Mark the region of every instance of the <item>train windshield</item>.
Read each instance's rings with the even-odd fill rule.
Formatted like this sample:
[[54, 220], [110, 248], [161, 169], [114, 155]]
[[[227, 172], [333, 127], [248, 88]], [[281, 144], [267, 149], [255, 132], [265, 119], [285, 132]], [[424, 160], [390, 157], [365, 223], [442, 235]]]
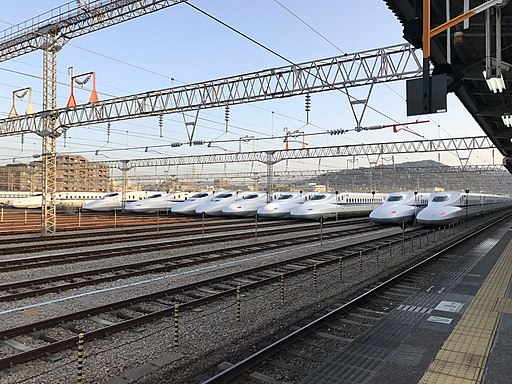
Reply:
[[103, 196], [102, 198], [105, 198], [117, 196], [120, 194], [116, 192], [112, 193], [110, 193], [108, 194]]
[[156, 194], [149, 196], [148, 199], [157, 198], [162, 196], [162, 194]]
[[310, 198], [310, 201], [314, 201], [317, 200], [315, 201], [321, 200], [326, 198], [326, 195], [321, 194], [319, 195], [315, 195]]
[[207, 197], [208, 195], [208, 193], [196, 193], [198, 194], [194, 194], [191, 198], [200, 198]]
[[233, 196], [233, 194], [231, 193], [222, 193], [218, 195], [215, 197], [219, 199], [225, 198], [228, 198]]
[[260, 196], [257, 194], [251, 194], [245, 197], [243, 198], [246, 200], [258, 198]]
[[400, 201], [404, 199], [403, 196], [399, 195], [395, 195], [397, 196], [389, 196], [387, 200], [389, 202], [396, 202]]
[[441, 196], [437, 196], [433, 197], [432, 201], [435, 202], [443, 202], [448, 201], [448, 196], [444, 195], [439, 195]]
[[285, 194], [280, 196], [276, 199], [279, 200], [285, 200], [290, 199], [294, 196], [290, 194]]

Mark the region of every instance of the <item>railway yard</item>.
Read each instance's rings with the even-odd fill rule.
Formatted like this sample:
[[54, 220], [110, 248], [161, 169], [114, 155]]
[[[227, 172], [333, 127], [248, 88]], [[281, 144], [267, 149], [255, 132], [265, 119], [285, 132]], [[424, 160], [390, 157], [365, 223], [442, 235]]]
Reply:
[[[62, 214], [58, 216], [58, 232], [50, 237], [40, 237], [37, 231], [40, 212], [2, 211], [0, 246], [0, 383], [70, 383], [79, 377], [86, 383], [214, 383], [308, 382], [307, 377], [332, 355], [349, 347], [352, 342], [430, 281], [446, 271], [469, 267], [467, 262], [461, 266], [461, 252], [446, 248], [460, 241], [456, 249], [471, 249], [484, 240], [479, 230], [501, 231], [500, 219], [509, 223], [508, 212], [483, 216], [452, 226], [438, 228], [377, 226], [362, 218], [319, 223], [298, 221], [159, 216], [93, 215]], [[410, 271], [403, 271], [432, 256], [438, 256]], [[387, 280], [401, 272], [396, 281]]]
[[12, 1], [2, 12], [0, 130], [0, 384], [392, 384], [510, 384], [512, 375], [512, 117], [511, 39], [512, 7], [507, 0], [441, 2], [401, 0], [358, 2], [329, 1], [313, 8], [309, 2], [191, 2], [187, 0], [78, 0], [65, 2]]

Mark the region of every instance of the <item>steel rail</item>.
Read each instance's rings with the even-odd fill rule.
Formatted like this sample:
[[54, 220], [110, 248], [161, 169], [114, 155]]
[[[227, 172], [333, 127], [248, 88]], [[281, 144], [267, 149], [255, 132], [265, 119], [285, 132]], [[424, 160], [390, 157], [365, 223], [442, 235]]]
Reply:
[[[131, 229], [127, 231], [113, 230], [113, 231], [97, 233], [89, 233], [84, 236], [80, 233], [70, 238], [70, 234], [55, 235], [51, 237], [47, 237], [43, 239], [34, 237], [10, 239], [0, 239], [0, 245], [15, 244], [18, 246], [12, 246], [0, 250], [0, 255], [31, 253], [56, 249], [88, 247], [106, 244], [112, 244], [113, 241], [126, 241], [130, 242], [151, 240], [163, 238], [170, 235], [175, 236], [187, 236], [201, 234], [203, 230], [197, 221], [193, 223], [185, 223], [185, 225], [168, 224], [160, 225], [156, 228], [152, 227], [140, 229]], [[255, 225], [254, 220], [237, 223], [231, 221], [229, 225], [218, 226], [221, 224], [212, 220], [205, 223], [204, 231], [208, 233], [222, 232], [228, 230], [247, 230], [254, 229]], [[264, 222], [258, 222], [258, 227], [261, 231], [266, 228], [283, 227], [283, 221], [266, 221]], [[294, 222], [298, 228], [309, 229], [316, 226], [312, 224], [301, 224]], [[26, 245], [22, 242], [33, 243], [38, 243], [33, 245]], [[61, 243], [65, 238], [65, 244]], [[365, 222], [370, 221], [366, 218]], [[288, 221], [289, 225], [293, 222]]]
[[[31, 291], [12, 293], [0, 297], [0, 302], [13, 301], [55, 292], [60, 292], [71, 289], [143, 275], [168, 271], [222, 260], [249, 254], [277, 249], [292, 245], [297, 245], [319, 240], [321, 235], [316, 234], [304, 236], [299, 240], [293, 238], [267, 242], [260, 242], [253, 244], [208, 251], [191, 253], [181, 256], [177, 256], [154, 259], [142, 262], [131, 263], [108, 267], [58, 275], [54, 275], [41, 278], [33, 278], [29, 280], [16, 281], [0, 284], [0, 292], [11, 291], [23, 288], [31, 288]], [[357, 228], [350, 230], [344, 230], [327, 233], [323, 235], [324, 240], [352, 234], [379, 230], [374, 227], [369, 228]], [[108, 273], [113, 274], [109, 276], [97, 277], [76, 282], [54, 285], [58, 281], [66, 281], [79, 278], [85, 279], [89, 276], [100, 276]], [[54, 283], [48, 287], [40, 286], [49, 283]], [[156, 264], [161, 266], [152, 267]], [[165, 263], [169, 265], [160, 265]]]
[[[223, 242], [227, 239], [225, 235], [206, 236], [172, 240], [156, 243], [151, 243], [121, 247], [116, 244], [113, 248], [76, 252], [55, 254], [25, 258], [17, 258], [0, 261], [0, 272], [6, 272], [16, 270], [35, 268], [85, 261], [116, 257], [126, 255], [143, 252], [145, 253], [177, 248], [192, 245], [207, 244], [215, 242]], [[245, 232], [230, 235], [230, 240], [236, 240], [254, 237], [254, 232]], [[275, 229], [269, 229], [258, 231], [258, 236], [269, 236], [276, 235]], [[302, 227], [289, 228], [289, 232], [295, 232], [303, 230], [303, 226]], [[311, 224], [311, 228], [318, 229], [320, 226]], [[267, 243], [275, 243], [281, 240], [275, 240]], [[250, 246], [245, 245], [246, 248]], [[227, 249], [234, 249], [232, 247]]]
[[[228, 289], [180, 304], [182, 310], [189, 309], [212, 302], [228, 296], [233, 296], [236, 291], [234, 284], [229, 282], [241, 277], [251, 276], [260, 280], [241, 285], [244, 290], [258, 288], [278, 281], [282, 274], [286, 277], [296, 276], [312, 270], [339, 262], [339, 249], [349, 248], [345, 246], [338, 249], [325, 250], [314, 252], [308, 255], [298, 257], [212, 278], [157, 292], [143, 295], [53, 318], [5, 330], [0, 331], [0, 340], [14, 337], [96, 315], [113, 311], [149, 301], [153, 301], [173, 295], [186, 295], [188, 290], [192, 291], [203, 286], [211, 286], [215, 284], [222, 284], [232, 286]], [[19, 364], [30, 361], [42, 356], [69, 348], [76, 344], [77, 336], [59, 341], [0, 359], [0, 370], [7, 368], [14, 364]], [[93, 331], [85, 333], [85, 340], [89, 341], [112, 334], [165, 317], [172, 315], [174, 309], [171, 305], [170, 308], [166, 308]], [[263, 277], [257, 273], [274, 270], [281, 267], [293, 265], [296, 269], [282, 272], [269, 277]], [[359, 252], [351, 253], [343, 257], [350, 258], [359, 256]], [[396, 242], [402, 241], [402, 234], [394, 235]], [[299, 262], [304, 263], [308, 261], [309, 265], [303, 266], [297, 266]], [[372, 241], [382, 241], [381, 238]], [[385, 236], [388, 240], [391, 236]]]
[[386, 287], [434, 259], [444, 254], [455, 247], [463, 243], [500, 222], [512, 216], [510, 213], [503, 217], [474, 231], [430, 256], [401, 271], [379, 284], [369, 289], [355, 298], [324, 315], [255, 353], [223, 371], [204, 381], [200, 384], [225, 384], [239, 377], [279, 352], [307, 336], [320, 327], [330, 322], [345, 312]]
[[[77, 312], [5, 330], [0, 332], [0, 340], [9, 338], [55, 326], [60, 324], [127, 307], [132, 307], [137, 304], [156, 300], [178, 294], [182, 297], [188, 293], [194, 296], [193, 290], [205, 286], [211, 286], [215, 284], [220, 284], [231, 287], [213, 294], [179, 304], [182, 310], [189, 309], [218, 300], [225, 297], [234, 295], [236, 291], [235, 285], [241, 285], [244, 290], [256, 288], [279, 281], [282, 275], [289, 277], [298, 275], [316, 268], [327, 266], [339, 262], [340, 257], [336, 249], [330, 249], [295, 258], [220, 276], [173, 288], [124, 300]], [[64, 340], [53, 342], [47, 345], [0, 359], [0, 370], [7, 368], [14, 364], [19, 364], [30, 361], [42, 356], [76, 346], [78, 335]], [[158, 319], [172, 315], [174, 310], [173, 306], [166, 304], [170, 307], [160, 310], [118, 323], [93, 331], [85, 333], [85, 340], [89, 341], [131, 328]], [[271, 271], [289, 265], [294, 265], [295, 270], [279, 270], [278, 274], [274, 273], [269, 277], [262, 277], [260, 272]], [[245, 278], [249, 276], [260, 280], [242, 285], [236, 282], [236, 278]], [[350, 258], [359, 256], [359, 251], [341, 257]], [[402, 241], [402, 235], [398, 234], [396, 241]], [[298, 266], [297, 263], [304, 263], [309, 262], [307, 266]], [[383, 239], [373, 239], [378, 242]]]

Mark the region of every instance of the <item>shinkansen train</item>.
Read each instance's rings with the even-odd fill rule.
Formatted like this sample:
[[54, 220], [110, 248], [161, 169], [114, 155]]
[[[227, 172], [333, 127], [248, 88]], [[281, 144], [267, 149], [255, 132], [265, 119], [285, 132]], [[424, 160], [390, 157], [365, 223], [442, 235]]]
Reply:
[[[81, 192], [57, 192], [55, 195], [56, 206], [58, 209], [71, 208], [80, 208], [87, 204], [96, 200], [105, 195], [105, 192], [96, 192], [85, 191]], [[8, 201], [7, 206], [15, 208], [21, 208], [34, 209], [42, 207], [42, 193], [37, 193], [37, 194], [10, 200]]]
[[266, 192], [252, 192], [235, 201], [235, 202], [224, 207], [222, 210], [223, 215], [241, 217], [254, 216], [259, 208], [267, 204], [267, 196]]
[[427, 206], [430, 193], [404, 192], [395, 192], [389, 194], [385, 202], [370, 213], [369, 217], [372, 222], [383, 224], [404, 225], [414, 222], [417, 214]]
[[225, 191], [217, 194], [207, 201], [197, 206], [196, 210], [196, 214], [203, 214], [211, 216], [223, 216], [223, 209], [230, 204], [235, 202], [249, 195], [254, 192], [240, 191]]
[[0, 206], [8, 205], [8, 202], [12, 200], [16, 200], [21, 198], [25, 198], [29, 197], [33, 195], [33, 193], [26, 191], [0, 191]]
[[171, 212], [176, 214], [187, 215], [196, 215], [196, 209], [198, 206], [211, 199], [214, 194], [214, 191], [206, 191], [204, 192], [198, 192], [190, 196], [186, 201], [179, 203], [172, 207]]
[[374, 209], [385, 201], [386, 195], [381, 193], [358, 193], [344, 192], [339, 194], [331, 193], [317, 193], [308, 200], [294, 208], [290, 213], [291, 217], [297, 219], [312, 220], [316, 220], [321, 218], [326, 219], [338, 217], [352, 217], [368, 215]]
[[170, 192], [168, 193], [156, 193], [142, 200], [139, 200], [127, 203], [124, 210], [131, 213], [147, 213], [166, 212], [170, 212], [173, 207], [187, 200], [191, 192]]
[[277, 198], [261, 207], [257, 211], [258, 216], [265, 218], [273, 218], [275, 219], [290, 218], [290, 212], [305, 201], [307, 201], [310, 197], [316, 195], [312, 192], [282, 192]]
[[452, 224], [464, 219], [469, 218], [489, 212], [503, 209], [512, 206], [512, 198], [508, 196], [459, 192], [435, 192], [430, 195], [427, 207], [417, 214], [416, 220], [421, 225], [445, 225]]
[[[122, 192], [111, 192], [100, 197], [93, 201], [87, 203], [83, 205], [83, 210], [96, 211], [103, 212], [112, 211], [123, 208], [122, 196]], [[161, 192], [155, 191], [127, 191], [125, 198], [127, 203], [144, 199]]]

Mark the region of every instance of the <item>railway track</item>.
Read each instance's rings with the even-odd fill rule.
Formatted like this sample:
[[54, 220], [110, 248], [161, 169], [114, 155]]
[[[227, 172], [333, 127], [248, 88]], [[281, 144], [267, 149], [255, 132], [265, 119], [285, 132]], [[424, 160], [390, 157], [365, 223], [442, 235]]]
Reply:
[[[198, 221], [160, 226], [158, 229], [150, 227], [141, 227], [111, 231], [76, 233], [76, 238], [66, 234], [58, 234], [43, 238], [28, 236], [5, 239], [0, 238], [0, 255], [35, 253], [49, 250], [98, 246], [120, 241], [127, 242], [146, 241], [172, 237], [217, 233], [227, 231], [254, 231], [256, 227], [254, 220], [224, 220], [216, 221], [207, 221], [204, 226]], [[285, 227], [295, 231], [319, 229], [318, 223], [281, 221], [266, 221], [258, 223], [258, 235], [268, 235], [270, 231], [264, 232], [265, 228]], [[327, 227], [350, 224], [369, 223], [367, 218], [343, 221], [333, 222]]]
[[[234, 299], [241, 291], [244, 296], [253, 293], [259, 295], [262, 289], [284, 295], [284, 284], [305, 284], [316, 287], [316, 274], [342, 280], [348, 273], [351, 286], [360, 286], [379, 277], [371, 270], [363, 270], [362, 265], [371, 265], [382, 273], [393, 266], [400, 267], [413, 261], [412, 251], [416, 245], [416, 258], [423, 252], [430, 252], [440, 246], [436, 241], [449, 241], [448, 237], [461, 238], [465, 227], [459, 227], [413, 237], [411, 232], [405, 239], [401, 233], [394, 238], [377, 239], [349, 246], [345, 249], [332, 249], [310, 253], [265, 265], [198, 281], [165, 289], [149, 294], [132, 297], [87, 309], [49, 318], [0, 331], [0, 370], [44, 357], [57, 360], [67, 355], [59, 352], [76, 346], [79, 332], [85, 334], [85, 340], [92, 345], [91, 341], [126, 330], [145, 329], [153, 320], [167, 317], [176, 318], [177, 313], [195, 313], [189, 309], [201, 307], [201, 312], [212, 306], [234, 307]], [[366, 309], [366, 320], [371, 323], [380, 316]], [[12, 311], [16, 312], [21, 309], [14, 308], [2, 314]], [[388, 257], [386, 245], [392, 250]], [[495, 223], [494, 218], [486, 219]], [[177, 350], [179, 342], [175, 340]]]
[[[221, 372], [210, 377], [201, 384], [236, 384], [240, 383], [247, 384], [266, 382], [300, 382], [309, 376], [308, 382], [314, 382], [314, 375], [310, 376], [313, 371], [328, 361], [334, 354], [338, 354], [360, 336], [371, 328], [386, 315], [399, 306], [407, 308], [403, 302], [435, 277], [449, 269], [455, 263], [452, 255], [445, 256], [450, 250], [476, 235], [492, 227], [497, 222], [493, 222], [445, 247], [432, 255], [417, 262], [410, 266], [380, 280], [367, 287], [357, 296], [327, 313], [322, 313], [304, 325], [297, 327], [293, 332], [266, 346], [235, 364], [223, 364]], [[416, 308], [423, 314], [429, 308]]]
[[[185, 254], [181, 256], [175, 256], [152, 259], [142, 262], [124, 264], [103, 268], [50, 276], [0, 284], [0, 302], [7, 302], [57, 292], [143, 275], [147, 275], [224, 260], [254, 253], [265, 252], [277, 249], [320, 241], [320, 234], [311, 234], [285, 239], [281, 239], [242, 245], [225, 247], [219, 249]], [[27, 259], [17, 259], [5, 262], [0, 262], [0, 272], [23, 269], [33, 267], [52, 266], [66, 261], [74, 263], [94, 257], [104, 256], [104, 251], [97, 251], [94, 256], [87, 252], [83, 255], [75, 253], [68, 254], [64, 259], [55, 260], [51, 257], [36, 261], [31, 258]], [[338, 230], [324, 234], [321, 237], [326, 240], [350, 235], [356, 233], [360, 234], [379, 230], [378, 227], [365, 226]], [[394, 235], [380, 237], [382, 243], [393, 244], [399, 241], [403, 241], [403, 235]], [[190, 239], [179, 245], [197, 244], [197, 239]], [[134, 253], [131, 247], [127, 247], [119, 252], [129, 254]], [[222, 241], [225, 236], [215, 236], [216, 241]], [[421, 229], [416, 229], [413, 233], [426, 233]], [[142, 248], [138, 247], [134, 250], [140, 254]], [[358, 245], [363, 251], [364, 243]], [[407, 239], [412, 235], [408, 231]]]
[[[300, 275], [309, 274], [318, 269], [331, 267], [337, 270], [340, 263], [360, 262], [360, 252], [353, 246], [314, 252], [305, 256], [300, 256], [262, 266], [203, 280], [193, 283], [92, 308], [1, 331], [0, 338], [4, 345], [11, 346], [1, 351], [0, 370], [12, 365], [26, 362], [73, 347], [77, 343], [77, 333], [85, 333], [85, 340], [90, 341], [143, 325], [161, 318], [172, 316], [178, 307], [181, 312], [228, 297], [235, 297], [237, 290], [249, 291]], [[357, 245], [362, 251], [377, 244], [402, 242], [402, 234], [375, 239], [373, 245], [363, 241]], [[27, 345], [17, 341], [16, 338], [33, 339], [33, 345]], [[59, 338], [51, 336], [58, 334]]]
[[[171, 223], [179, 221], [195, 220], [187, 217], [159, 215], [139, 215], [117, 214], [108, 213], [103, 215], [96, 213], [92, 214], [88, 213], [73, 214], [57, 213], [57, 228], [59, 232], [63, 232], [86, 229], [115, 228], [119, 227], [140, 226], [142, 222], [148, 225], [159, 223]], [[36, 211], [19, 212], [10, 210], [2, 215], [0, 213], [0, 237], [10, 236], [14, 234], [33, 233], [39, 232], [41, 227], [41, 213]]]

